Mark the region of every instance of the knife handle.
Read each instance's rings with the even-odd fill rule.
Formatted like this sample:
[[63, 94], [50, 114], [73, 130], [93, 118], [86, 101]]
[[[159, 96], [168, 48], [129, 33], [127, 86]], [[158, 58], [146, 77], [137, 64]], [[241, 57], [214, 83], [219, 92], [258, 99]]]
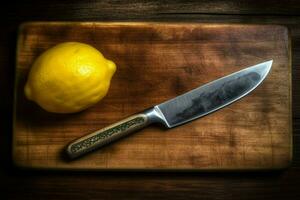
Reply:
[[144, 114], [136, 114], [102, 129], [98, 130], [80, 138], [75, 140], [67, 146], [67, 152], [68, 156], [72, 159], [82, 155], [96, 149], [105, 145], [121, 138], [135, 131], [144, 127], [148, 124], [147, 121], [147, 116]]
[[129, 117], [100, 130], [96, 131], [77, 139], [69, 144], [66, 149], [66, 152], [69, 158], [73, 159], [103, 146], [119, 139], [128, 135], [133, 132], [143, 128], [148, 125], [155, 122], [160, 122], [163, 120], [157, 112], [155, 108], [151, 108], [141, 113], [133, 115]]

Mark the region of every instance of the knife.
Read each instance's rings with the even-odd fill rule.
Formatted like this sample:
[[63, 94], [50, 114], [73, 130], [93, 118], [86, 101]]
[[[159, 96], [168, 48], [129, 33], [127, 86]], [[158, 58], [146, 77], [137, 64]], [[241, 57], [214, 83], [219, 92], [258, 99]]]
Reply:
[[153, 123], [160, 123], [169, 128], [173, 128], [201, 117], [220, 109], [240, 99], [248, 94], [256, 88], [265, 79], [271, 68], [273, 60], [271, 60], [244, 69], [206, 84], [174, 98], [122, 120], [107, 127], [94, 132], [75, 140], [69, 144], [66, 149], [67, 156], [72, 159], [76, 158], [128, 135]]

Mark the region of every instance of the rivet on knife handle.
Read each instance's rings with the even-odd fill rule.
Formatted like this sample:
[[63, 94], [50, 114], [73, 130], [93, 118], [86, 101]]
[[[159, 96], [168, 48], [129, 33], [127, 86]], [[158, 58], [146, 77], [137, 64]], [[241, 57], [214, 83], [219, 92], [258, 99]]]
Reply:
[[68, 145], [66, 150], [68, 155], [71, 159], [78, 157], [103, 146], [119, 139], [135, 131], [143, 128], [151, 123], [156, 122], [160, 120], [157, 114], [154, 109], [149, 109], [142, 113], [136, 114], [129, 117], [111, 125], [107, 127], [94, 132], [84, 136], [72, 142]]

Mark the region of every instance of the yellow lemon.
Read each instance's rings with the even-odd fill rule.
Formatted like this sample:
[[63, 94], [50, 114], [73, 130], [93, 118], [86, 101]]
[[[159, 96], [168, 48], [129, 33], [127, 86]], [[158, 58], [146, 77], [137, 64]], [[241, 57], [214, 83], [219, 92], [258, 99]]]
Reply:
[[50, 112], [61, 113], [71, 113], [80, 111], [89, 107], [95, 104], [107, 94], [110, 84], [111, 79], [116, 70], [116, 65], [111, 61], [106, 59], [98, 50], [87, 44], [75, 42], [65, 42], [57, 45], [49, 49], [40, 55], [35, 61], [30, 71], [27, 82], [25, 86], [25, 94], [27, 98], [34, 101], [44, 109]]

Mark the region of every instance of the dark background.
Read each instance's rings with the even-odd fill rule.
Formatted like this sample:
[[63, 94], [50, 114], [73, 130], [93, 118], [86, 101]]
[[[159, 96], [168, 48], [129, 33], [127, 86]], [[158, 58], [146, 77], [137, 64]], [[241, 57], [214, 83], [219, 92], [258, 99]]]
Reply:
[[[300, 199], [300, 149], [298, 144], [300, 140], [300, 23], [300, 1], [292, 0], [288, 1], [278, 0], [219, 0], [187, 1], [181, 0], [165, 1], [71, 1], [49, 1], [25, 1], [19, 2], [11, 1], [5, 5], [3, 1], [0, 7], [1, 24], [0, 33], [0, 90], [1, 94], [0, 103], [1, 114], [0, 133], [0, 199], [6, 199], [90, 199], [217, 199]], [[215, 173], [199, 172], [76, 172], [42, 171], [27, 171], [13, 168], [11, 160], [12, 114], [16, 41], [18, 25], [25, 21], [176, 21], [217, 23], [284, 24], [290, 29], [292, 44], [293, 110], [293, 124], [294, 154], [292, 167], [284, 171], [242, 172], [219, 172]]]

